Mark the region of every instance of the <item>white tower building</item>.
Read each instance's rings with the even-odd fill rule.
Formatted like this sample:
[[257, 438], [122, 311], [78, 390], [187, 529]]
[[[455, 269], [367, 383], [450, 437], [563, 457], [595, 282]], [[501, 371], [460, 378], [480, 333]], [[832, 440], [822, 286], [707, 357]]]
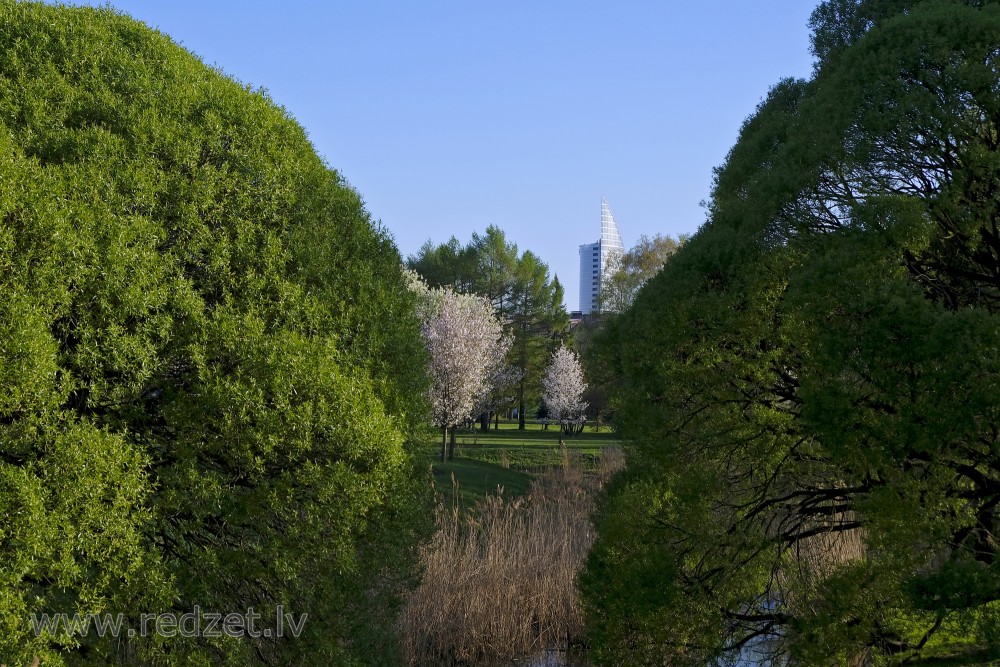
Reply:
[[625, 251], [618, 227], [606, 200], [602, 196], [601, 205], [601, 237], [596, 243], [580, 245], [579, 249], [580, 261], [580, 310], [584, 315], [593, 312], [599, 295], [602, 282], [606, 273], [610, 269], [615, 256], [619, 256]]

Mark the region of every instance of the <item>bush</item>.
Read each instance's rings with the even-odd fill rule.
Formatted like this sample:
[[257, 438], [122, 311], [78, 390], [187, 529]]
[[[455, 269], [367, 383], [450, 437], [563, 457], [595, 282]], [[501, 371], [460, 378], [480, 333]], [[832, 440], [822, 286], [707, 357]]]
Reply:
[[[409, 555], [422, 528], [420, 495], [405, 445], [411, 427], [424, 416], [421, 344], [398, 253], [385, 231], [375, 229], [357, 194], [316, 156], [301, 127], [265, 96], [212, 70], [163, 35], [109, 9], [79, 9], [0, 1], [0, 279], [0, 508], [8, 519], [0, 530], [0, 657], [25, 662], [35, 653], [47, 664], [289, 664], [308, 654], [315, 663], [342, 663], [369, 651], [383, 611], [409, 572]], [[296, 615], [308, 614], [303, 636], [233, 640], [164, 638], [105, 639], [62, 631], [35, 638], [28, 617], [43, 613], [122, 613], [133, 628], [142, 612], [239, 611], [254, 607], [269, 628], [278, 604]]]

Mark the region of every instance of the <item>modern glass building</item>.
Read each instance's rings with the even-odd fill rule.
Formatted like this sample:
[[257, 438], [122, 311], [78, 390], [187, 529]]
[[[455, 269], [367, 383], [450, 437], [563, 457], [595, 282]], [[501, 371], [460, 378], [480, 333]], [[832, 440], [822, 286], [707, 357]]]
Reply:
[[625, 251], [618, 227], [606, 200], [602, 196], [601, 203], [601, 236], [597, 242], [579, 246], [580, 266], [580, 311], [584, 314], [594, 312], [604, 275], [611, 267], [615, 257], [620, 255]]

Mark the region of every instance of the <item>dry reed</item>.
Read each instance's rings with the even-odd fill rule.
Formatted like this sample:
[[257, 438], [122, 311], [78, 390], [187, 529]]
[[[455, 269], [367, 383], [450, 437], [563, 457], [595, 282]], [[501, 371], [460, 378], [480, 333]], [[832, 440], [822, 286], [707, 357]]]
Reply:
[[564, 454], [564, 465], [537, 477], [525, 498], [509, 499], [500, 491], [481, 500], [472, 511], [439, 508], [437, 534], [423, 552], [425, 572], [421, 586], [411, 594], [401, 614], [399, 630], [408, 665], [493, 664], [528, 657], [555, 646], [562, 646], [583, 639], [583, 617], [574, 582], [594, 538], [590, 519], [596, 490], [609, 478], [621, 456], [614, 450], [608, 463], [597, 476], [585, 477], [579, 462]]

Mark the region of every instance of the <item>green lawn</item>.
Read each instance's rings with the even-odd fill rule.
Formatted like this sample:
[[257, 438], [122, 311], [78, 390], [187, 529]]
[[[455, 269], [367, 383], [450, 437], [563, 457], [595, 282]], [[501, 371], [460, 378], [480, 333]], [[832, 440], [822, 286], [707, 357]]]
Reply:
[[590, 426], [582, 433], [565, 436], [563, 440], [567, 451], [563, 452], [559, 445], [559, 429], [552, 424], [546, 431], [541, 424], [529, 423], [524, 431], [518, 430], [516, 422], [501, 421], [499, 431], [492, 428], [487, 432], [465, 429], [459, 430], [457, 435], [458, 455], [463, 457], [528, 471], [535, 471], [542, 468], [563, 463], [564, 455], [581, 458], [585, 467], [591, 468], [604, 448], [618, 443], [616, 436], [606, 426], [596, 433]]
[[[495, 493], [498, 485], [503, 487], [506, 496], [519, 496], [528, 490], [533, 474], [548, 467], [562, 464], [566, 458], [577, 459], [588, 469], [592, 469], [604, 448], [618, 444], [615, 434], [604, 426], [599, 433], [589, 426], [582, 433], [564, 437], [565, 449], [559, 447], [559, 429], [552, 425], [546, 430], [539, 423], [528, 423], [525, 431], [518, 430], [516, 421], [501, 420], [499, 430], [494, 430], [492, 424], [488, 433], [463, 429], [457, 431], [456, 459], [450, 462], [434, 464], [434, 475], [438, 491], [444, 494], [446, 503], [458, 502], [467, 507], [488, 493]], [[452, 475], [457, 483], [457, 497], [453, 489]], [[433, 450], [439, 452], [440, 443]]]
[[531, 483], [531, 475], [520, 471], [491, 463], [467, 458], [458, 458], [445, 463], [436, 463], [433, 468], [436, 488], [444, 497], [446, 506], [452, 506], [457, 502], [460, 507], [471, 507], [479, 499], [489, 494], [495, 494], [500, 486], [507, 497], [515, 497], [526, 493]]
[[[529, 420], [526, 424], [526, 431], [519, 431], [517, 420], [511, 420], [501, 419], [499, 423], [499, 430], [495, 430], [495, 426], [491, 421], [489, 434], [507, 435], [512, 432], [523, 434], [530, 433], [552, 434], [556, 439], [558, 436], [558, 427], [554, 424], [550, 424], [546, 430], [544, 425], [536, 420]], [[599, 432], [592, 423], [588, 423], [583, 433], [570, 437], [594, 437], [598, 439], [612, 440], [616, 437], [608, 425], [601, 426]], [[459, 433], [470, 434], [470, 429], [460, 429]], [[476, 432], [480, 434], [478, 421], [475, 428]]]

